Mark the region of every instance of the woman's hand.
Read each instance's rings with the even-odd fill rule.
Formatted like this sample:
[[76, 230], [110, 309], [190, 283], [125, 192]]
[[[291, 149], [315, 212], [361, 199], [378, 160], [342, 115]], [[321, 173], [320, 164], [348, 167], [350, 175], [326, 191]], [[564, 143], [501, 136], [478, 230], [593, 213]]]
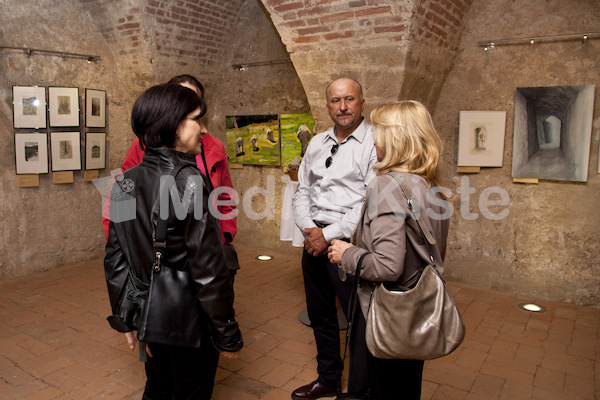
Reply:
[[124, 334], [128, 345], [130, 349], [130, 351], [133, 351], [135, 348], [137, 341], [137, 331], [131, 331], [129, 332], [125, 332]]
[[345, 241], [334, 239], [328, 249], [328, 257], [331, 263], [337, 264], [341, 264], [343, 255], [346, 249], [354, 245]]
[[[134, 331], [126, 332], [124, 334], [131, 352], [134, 350], [137, 342], [137, 332], [135, 329]], [[146, 345], [146, 352], [149, 357], [153, 357], [152, 353], [148, 345]]]

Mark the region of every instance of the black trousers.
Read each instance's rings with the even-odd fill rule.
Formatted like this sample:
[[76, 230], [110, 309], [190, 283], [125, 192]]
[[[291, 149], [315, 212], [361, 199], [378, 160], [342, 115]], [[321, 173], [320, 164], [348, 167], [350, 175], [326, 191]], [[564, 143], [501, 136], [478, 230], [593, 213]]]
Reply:
[[206, 347], [200, 349], [152, 344], [148, 344], [154, 357], [149, 357], [145, 365], [147, 380], [144, 393], [143, 400], [210, 400], [212, 394], [219, 356], [218, 352], [208, 340]]
[[341, 380], [343, 364], [340, 354], [340, 341], [339, 326], [337, 317], [336, 296], [339, 300], [346, 317], [348, 317], [348, 304], [354, 285], [353, 275], [348, 275], [346, 281], [340, 281], [337, 264], [330, 263], [327, 256], [323, 255], [315, 257], [309, 254], [304, 250], [302, 260], [302, 265], [308, 314], [314, 334], [317, 347], [317, 371], [319, 375], [319, 381], [324, 384], [335, 387]]
[[385, 400], [400, 399], [407, 400], [421, 400], [421, 386], [424, 361], [420, 360], [386, 359], [375, 358], [368, 350], [365, 337], [366, 323], [360, 305], [357, 304], [352, 323], [349, 344], [349, 360], [348, 393], [370, 393], [370, 400]]

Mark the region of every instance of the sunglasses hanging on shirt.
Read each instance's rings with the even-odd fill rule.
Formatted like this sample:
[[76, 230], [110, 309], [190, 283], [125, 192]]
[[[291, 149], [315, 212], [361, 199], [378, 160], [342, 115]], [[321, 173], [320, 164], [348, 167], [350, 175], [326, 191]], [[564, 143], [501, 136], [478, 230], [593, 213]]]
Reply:
[[333, 161], [333, 155], [337, 152], [339, 145], [338, 143], [337, 143], [333, 145], [331, 149], [331, 156], [330, 156], [326, 159], [325, 164], [326, 168], [329, 168], [331, 165]]

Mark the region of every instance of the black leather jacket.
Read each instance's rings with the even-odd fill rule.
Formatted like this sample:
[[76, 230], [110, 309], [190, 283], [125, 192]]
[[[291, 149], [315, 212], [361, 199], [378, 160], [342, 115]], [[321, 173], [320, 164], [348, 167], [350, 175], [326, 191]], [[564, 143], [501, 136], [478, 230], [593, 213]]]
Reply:
[[[208, 209], [209, 184], [206, 177], [196, 168], [195, 156], [164, 148], [147, 148], [141, 164], [124, 172], [117, 180], [111, 191], [110, 204], [111, 219], [104, 263], [105, 273], [113, 315], [107, 318], [112, 327], [120, 332], [128, 332], [136, 329], [136, 322], [140, 310], [133, 311], [122, 306], [125, 295], [133, 283], [129, 277], [130, 268], [134, 276], [145, 284], [150, 284], [154, 256], [153, 247], [154, 231], [158, 217], [159, 192], [161, 176], [170, 174], [176, 164], [191, 164], [180, 171], [175, 181], [183, 203], [186, 199], [185, 194], [192, 193], [185, 218], [177, 217], [171, 200], [167, 236], [167, 246], [163, 261], [167, 265], [184, 265], [190, 272], [197, 285], [200, 304], [211, 322], [212, 341], [219, 351], [238, 351], [243, 345], [241, 333], [234, 317], [233, 301], [234, 295], [229, 272], [225, 262], [219, 225]], [[197, 211], [199, 201], [196, 197], [201, 195], [202, 212]]]

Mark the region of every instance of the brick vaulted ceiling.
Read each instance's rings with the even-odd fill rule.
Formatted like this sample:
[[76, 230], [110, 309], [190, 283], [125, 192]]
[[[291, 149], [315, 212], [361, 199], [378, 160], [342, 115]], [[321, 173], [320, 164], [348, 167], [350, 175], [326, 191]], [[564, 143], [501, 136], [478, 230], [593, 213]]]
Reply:
[[102, 35], [111, 46], [118, 63], [129, 63], [151, 71], [160, 67], [161, 59], [168, 58], [170, 66], [174, 62], [181, 67], [192, 66], [219, 68], [227, 62], [223, 58], [226, 54], [227, 38], [244, 3], [250, 1], [258, 2], [270, 18], [288, 52], [305, 90], [312, 110], [321, 109], [323, 88], [331, 78], [341, 75], [349, 75], [361, 80], [365, 89], [376, 102], [391, 101], [407, 97], [418, 98], [433, 107], [445, 78], [453, 63], [466, 15], [473, 0], [79, 0], [80, 4], [94, 16]]

